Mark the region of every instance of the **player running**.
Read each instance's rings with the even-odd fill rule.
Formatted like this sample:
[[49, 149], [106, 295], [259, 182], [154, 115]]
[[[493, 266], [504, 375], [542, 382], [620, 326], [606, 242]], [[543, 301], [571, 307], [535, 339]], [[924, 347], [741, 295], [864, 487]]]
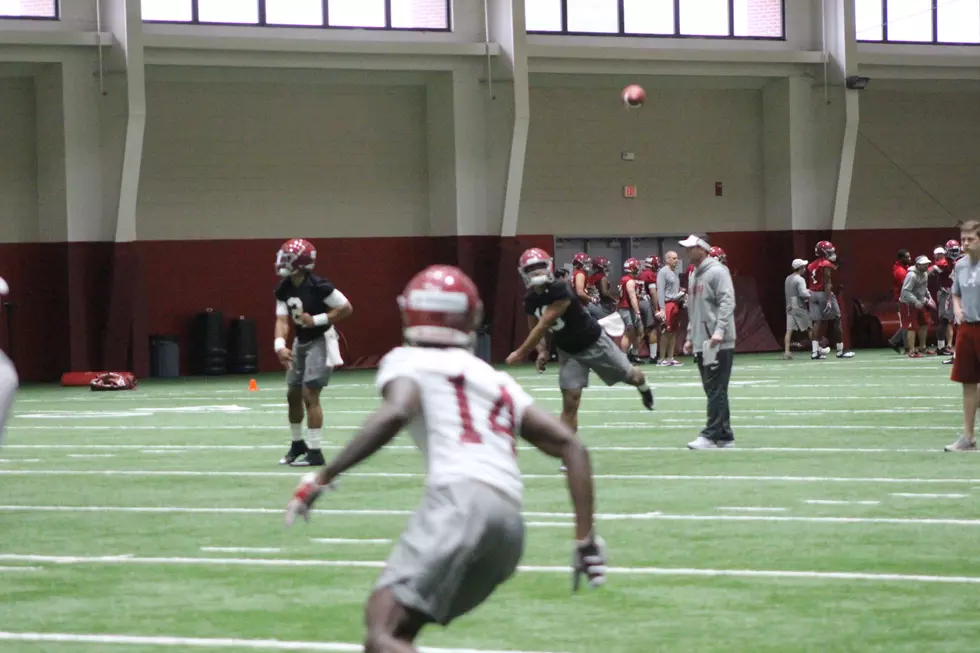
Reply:
[[[12, 362], [2, 350], [0, 350], [0, 445], [3, 445], [5, 426], [10, 413], [19, 383], [18, 375]], [[6, 296], [9, 292], [9, 287], [6, 281], [0, 276], [0, 297]]]
[[826, 358], [826, 354], [820, 346], [821, 337], [826, 334], [829, 340], [836, 339], [837, 358], [844, 359], [854, 358], [854, 353], [844, 351], [841, 323], [841, 312], [837, 298], [834, 292], [833, 273], [838, 270], [835, 246], [829, 241], [819, 241], [815, 247], [816, 260], [808, 264], [808, 284], [811, 295], [810, 300], [810, 315], [813, 322], [811, 360], [821, 360]]
[[559, 365], [559, 387], [562, 393], [562, 406], [561, 419], [573, 432], [577, 431], [578, 422], [577, 417], [583, 389], [588, 386], [590, 370], [595, 371], [606, 384], [626, 383], [638, 388], [645, 408], [654, 410], [654, 397], [642, 371], [631, 364], [623, 352], [564, 284], [555, 282], [553, 259], [546, 251], [533, 247], [522, 254], [519, 263], [519, 272], [528, 290], [524, 302], [530, 332], [524, 342], [506, 358], [507, 364], [512, 365], [522, 361], [537, 347], [539, 370], [548, 359], [543, 337], [550, 331], [558, 351]]
[[587, 448], [565, 425], [537, 406], [510, 375], [495, 370], [472, 354], [476, 327], [482, 318], [482, 305], [474, 283], [456, 267], [432, 266], [413, 277], [399, 298], [406, 344], [389, 352], [381, 361], [375, 382], [384, 400], [344, 450], [320, 472], [305, 475], [286, 510], [287, 526], [299, 515], [307, 519], [313, 502], [336, 478], [382, 448], [405, 426], [426, 459], [427, 478], [424, 498], [389, 557], [366, 606], [366, 651], [377, 653], [414, 652], [413, 641], [427, 623], [447, 624], [477, 607], [514, 574], [523, 551], [525, 527], [522, 516], [523, 482], [516, 460], [516, 439], [519, 435], [543, 452], [564, 461], [576, 517], [573, 571], [573, 588], [584, 573], [593, 588], [605, 582], [605, 545], [594, 531], [594, 486]]
[[[328, 384], [333, 368], [343, 363], [340, 357], [338, 337], [334, 324], [350, 316], [354, 310], [347, 298], [328, 279], [312, 274], [316, 259], [316, 251], [312, 244], [302, 239], [292, 239], [283, 244], [277, 255], [276, 272], [282, 279], [275, 291], [276, 302], [275, 351], [281, 363], [286, 369], [288, 412], [292, 440], [290, 448], [279, 464], [298, 466], [319, 466], [325, 464], [321, 449], [323, 417], [320, 399], [321, 390]], [[289, 335], [291, 323], [295, 333], [292, 349], [287, 346], [286, 339]], [[303, 437], [302, 424], [305, 412], [307, 423], [307, 439]]]

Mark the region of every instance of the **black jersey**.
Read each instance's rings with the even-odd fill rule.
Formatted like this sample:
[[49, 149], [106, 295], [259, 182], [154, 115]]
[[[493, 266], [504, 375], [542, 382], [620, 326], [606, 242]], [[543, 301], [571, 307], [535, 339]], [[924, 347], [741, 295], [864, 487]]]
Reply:
[[525, 313], [540, 319], [548, 305], [565, 300], [571, 300], [564, 314], [551, 325], [550, 330], [553, 334], [555, 345], [560, 349], [569, 353], [577, 353], [597, 342], [602, 333], [602, 328], [595, 319], [586, 309], [567, 283], [558, 281], [548, 285], [544, 291], [539, 293], [534, 289], [529, 290], [525, 298]]
[[327, 313], [331, 308], [327, 300], [336, 290], [335, 286], [326, 278], [308, 274], [299, 286], [294, 285], [290, 277], [283, 279], [275, 290], [275, 296], [277, 300], [286, 304], [299, 342], [306, 343], [324, 335], [332, 327], [331, 325], [307, 327], [300, 324], [300, 317], [304, 312], [313, 316], [323, 313]]

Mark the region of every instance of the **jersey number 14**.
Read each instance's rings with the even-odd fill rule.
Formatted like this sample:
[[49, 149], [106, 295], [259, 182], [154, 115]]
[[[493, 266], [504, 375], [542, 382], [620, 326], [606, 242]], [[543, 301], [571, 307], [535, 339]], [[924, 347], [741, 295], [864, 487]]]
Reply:
[[[490, 431], [511, 440], [512, 451], [516, 456], [515, 419], [514, 402], [504, 386], [500, 386], [500, 396], [493, 405], [488, 417]], [[465, 388], [465, 377], [461, 375], [448, 378], [455, 388], [459, 414], [462, 424], [460, 439], [463, 443], [482, 444], [483, 440], [479, 431], [475, 428]]]

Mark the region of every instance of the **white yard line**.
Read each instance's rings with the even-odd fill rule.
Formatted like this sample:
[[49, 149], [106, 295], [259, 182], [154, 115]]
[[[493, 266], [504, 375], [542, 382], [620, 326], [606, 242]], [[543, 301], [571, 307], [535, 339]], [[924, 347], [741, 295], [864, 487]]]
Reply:
[[42, 569], [40, 567], [32, 566], [0, 566], [0, 573], [15, 572], [19, 572], [38, 571]]
[[742, 512], [782, 512], [787, 509], [783, 507], [764, 507], [742, 506], [724, 506], [715, 508], [718, 510]]
[[282, 549], [276, 548], [250, 547], [201, 547], [200, 550], [204, 552], [240, 553], [279, 553]]
[[[361, 653], [364, 649], [363, 644], [294, 641], [227, 638], [189, 638], [174, 636], [147, 636], [91, 634], [10, 632], [0, 632], [0, 641], [42, 642], [55, 643], [116, 644], [120, 645], [192, 648], [229, 648], [263, 650], [327, 652], [328, 653]], [[420, 653], [535, 653], [519, 651], [496, 651], [467, 648], [455, 649], [424, 647], [419, 647]]]
[[[374, 569], [384, 568], [385, 561], [357, 561], [305, 559], [229, 558], [93, 556], [56, 556], [0, 554], [0, 560], [14, 560], [65, 565], [106, 564], [236, 566], [359, 568]], [[769, 578], [793, 578], [827, 580], [862, 580], [884, 582], [902, 581], [908, 582], [967, 584], [980, 584], [980, 577], [962, 576], [946, 576], [858, 572], [840, 572], [732, 569], [668, 568], [649, 567], [611, 567], [606, 570], [615, 575], [714, 576]], [[544, 573], [567, 574], [572, 570], [565, 566], [544, 566], [522, 565], [517, 570], [524, 573]]]
[[327, 544], [388, 544], [392, 542], [392, 539], [380, 538], [311, 538], [312, 542]]
[[805, 500], [805, 503], [815, 505], [879, 505], [881, 501], [875, 500], [853, 500], [855, 501], [847, 500]]
[[968, 494], [958, 494], [954, 493], [950, 494], [920, 493], [891, 493], [891, 496], [909, 498], [936, 498], [957, 499], [966, 498]]
[[115, 454], [107, 453], [102, 454], [66, 454], [71, 458], [78, 458], [82, 459], [93, 458], [111, 458], [115, 456]]

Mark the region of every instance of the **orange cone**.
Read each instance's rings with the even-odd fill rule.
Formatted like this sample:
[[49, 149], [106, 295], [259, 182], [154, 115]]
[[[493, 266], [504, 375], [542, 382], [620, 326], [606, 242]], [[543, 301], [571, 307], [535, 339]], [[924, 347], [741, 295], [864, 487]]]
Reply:
[[255, 379], [251, 379], [249, 383], [249, 388], [248, 388], [250, 392], [258, 391], [257, 383]]

